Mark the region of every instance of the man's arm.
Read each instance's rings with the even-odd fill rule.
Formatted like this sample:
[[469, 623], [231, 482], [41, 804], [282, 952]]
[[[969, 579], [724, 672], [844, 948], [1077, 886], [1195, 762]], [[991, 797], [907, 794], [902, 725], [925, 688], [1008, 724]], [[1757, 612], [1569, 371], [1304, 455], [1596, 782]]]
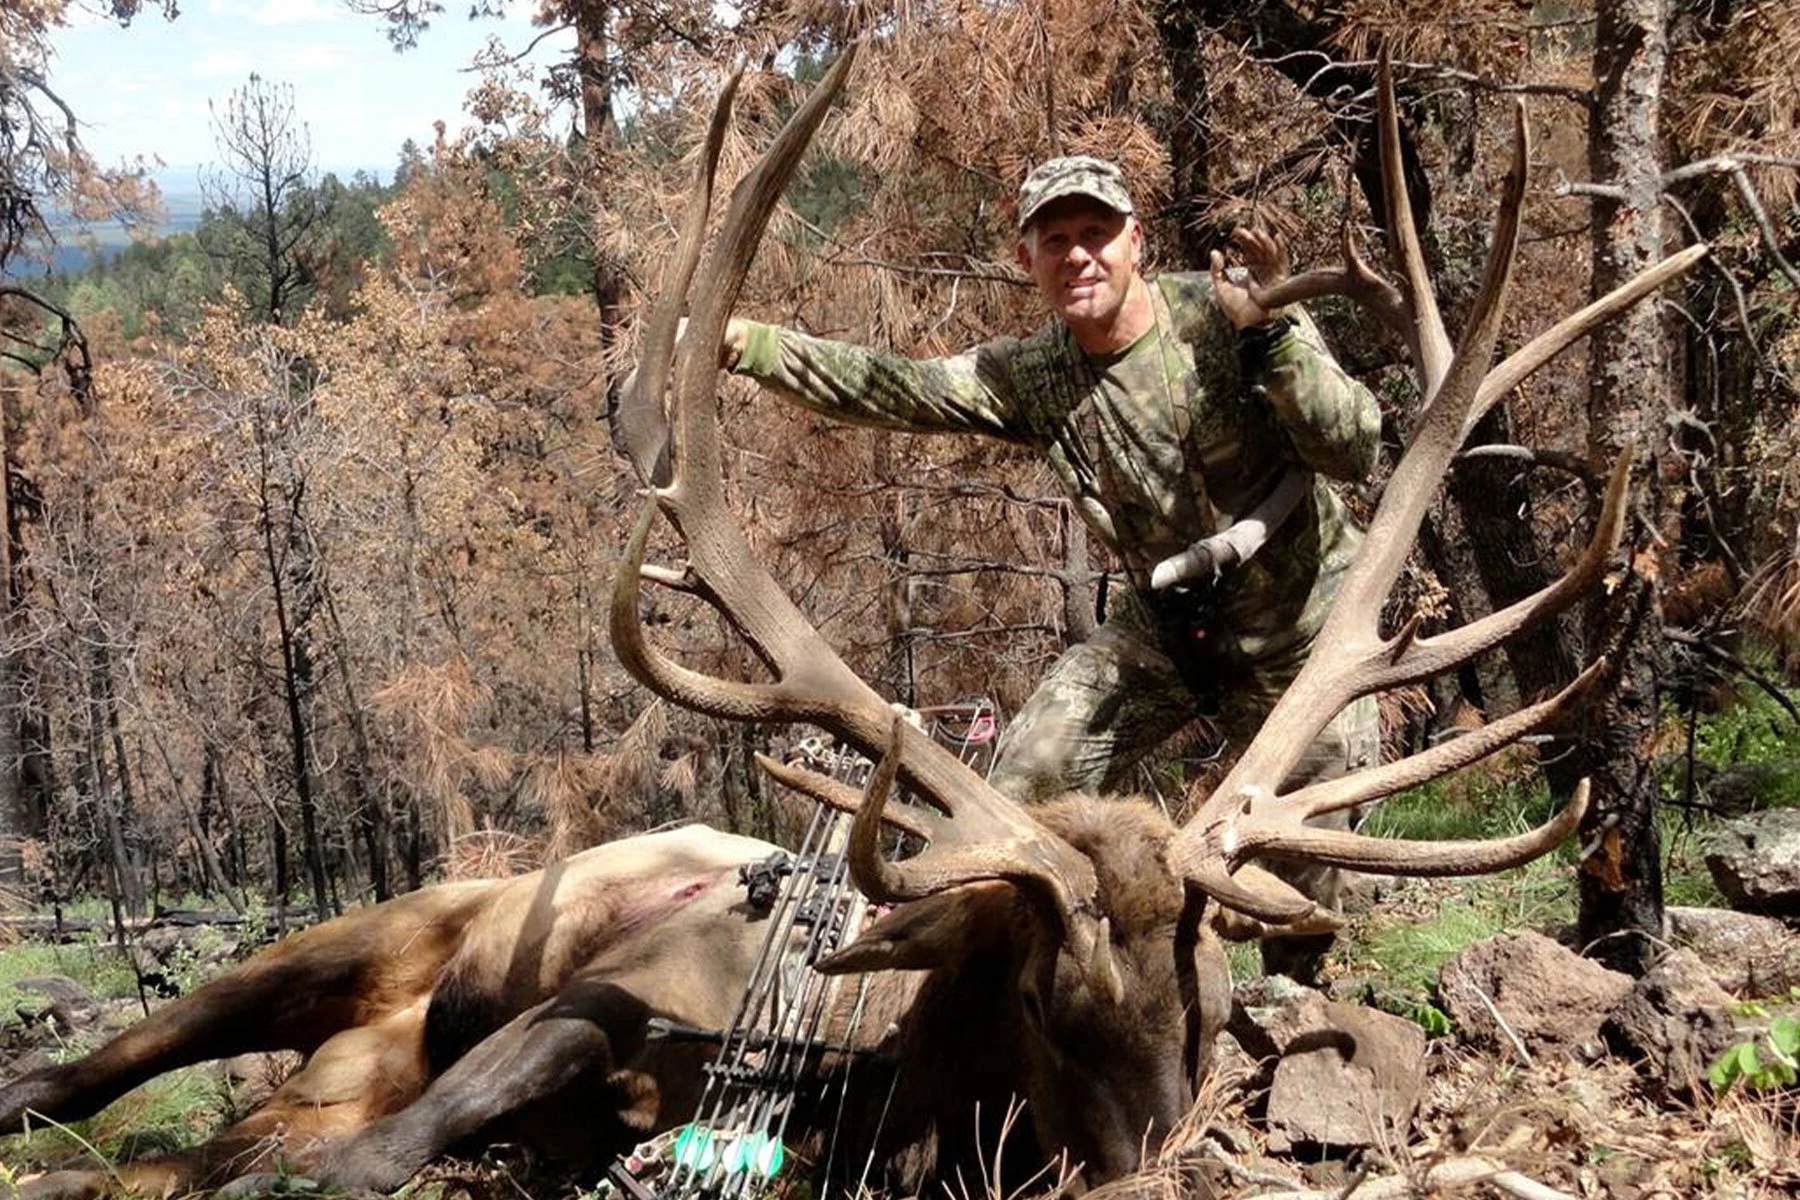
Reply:
[[1265, 392], [1302, 462], [1318, 472], [1340, 479], [1362, 481], [1372, 473], [1379, 452], [1380, 410], [1369, 390], [1345, 373], [1326, 349], [1318, 329], [1306, 313], [1295, 310], [1285, 327], [1248, 329], [1240, 333], [1245, 381]]
[[849, 422], [917, 432], [977, 432], [1012, 441], [1024, 440], [1007, 365], [1014, 340], [1000, 339], [948, 358], [912, 359], [754, 322], [732, 320], [724, 352], [727, 366], [735, 373], [751, 377], [809, 408]]
[[[1304, 465], [1329, 476], [1354, 481], [1366, 479], [1374, 468], [1379, 450], [1380, 411], [1371, 393], [1343, 371], [1330, 354], [1312, 318], [1298, 309], [1287, 315], [1261, 307], [1246, 286], [1227, 275], [1223, 255], [1215, 249], [1209, 261], [1215, 303], [1240, 334], [1240, 364], [1246, 386], [1265, 392]], [[1276, 283], [1287, 274], [1287, 251], [1282, 241], [1260, 230], [1240, 228], [1232, 236], [1252, 276], [1265, 287]]]

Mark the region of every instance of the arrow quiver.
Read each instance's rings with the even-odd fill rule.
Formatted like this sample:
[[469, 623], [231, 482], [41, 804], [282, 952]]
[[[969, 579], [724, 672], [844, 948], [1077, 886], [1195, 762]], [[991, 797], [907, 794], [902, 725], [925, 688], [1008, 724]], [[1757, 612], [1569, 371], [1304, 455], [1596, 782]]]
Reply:
[[[870, 907], [849, 880], [844, 851], [851, 818], [817, 803], [798, 852], [779, 851], [739, 872], [749, 905], [765, 915], [766, 935], [733, 1022], [726, 1030], [697, 1029], [654, 1018], [651, 1038], [714, 1043], [720, 1051], [707, 1068], [702, 1096], [693, 1120], [642, 1144], [614, 1163], [600, 1190], [625, 1200], [754, 1200], [769, 1191], [790, 1157], [783, 1138], [799, 1102], [827, 1101], [835, 1088], [840, 1113], [860, 1049], [831, 1040], [861, 1025], [867, 976], [823, 976], [811, 964], [851, 943], [860, 931]], [[990, 766], [1000, 727], [997, 707], [986, 699], [902, 713], [981, 772]], [[801, 740], [790, 760], [855, 787], [865, 784], [874, 767], [869, 759], [820, 735]], [[826, 1150], [828, 1166], [835, 1136]]]

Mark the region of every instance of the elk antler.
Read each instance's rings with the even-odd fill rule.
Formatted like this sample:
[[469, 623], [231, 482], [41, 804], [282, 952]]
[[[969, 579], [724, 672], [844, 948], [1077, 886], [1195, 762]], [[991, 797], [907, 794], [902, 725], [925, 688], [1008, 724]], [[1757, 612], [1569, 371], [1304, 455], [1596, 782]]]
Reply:
[[1346, 267], [1310, 272], [1253, 294], [1266, 306], [1332, 293], [1351, 296], [1406, 334], [1425, 404], [1412, 440], [1388, 483], [1357, 559], [1347, 571], [1311, 655], [1231, 771], [1199, 807], [1168, 850], [1171, 867], [1223, 904], [1278, 924], [1308, 916], [1315, 903], [1265, 871], [1251, 882], [1232, 873], [1255, 857], [1291, 858], [1402, 875], [1473, 874], [1504, 869], [1548, 851], [1573, 829], [1586, 803], [1585, 785], [1549, 823], [1518, 837], [1484, 842], [1408, 842], [1307, 827], [1307, 818], [1376, 799], [1466, 765], [1529, 732], [1557, 722], [1605, 673], [1599, 660], [1556, 695], [1464, 737], [1394, 763], [1278, 796], [1277, 789], [1310, 744], [1342, 709], [1359, 697], [1436, 675], [1568, 607], [1597, 582], [1622, 530], [1629, 459], [1615, 466], [1591, 541], [1574, 566], [1549, 587], [1471, 624], [1435, 637], [1419, 637], [1417, 616], [1390, 638], [1380, 635], [1378, 617], [1411, 549], [1424, 513], [1452, 458], [1482, 413], [1559, 352], [1658, 286], [1690, 269], [1708, 252], [1703, 245], [1679, 253], [1553, 327], [1495, 368], [1491, 364], [1513, 271], [1528, 162], [1529, 134], [1522, 105], [1516, 109], [1513, 150], [1483, 281], [1462, 341], [1452, 353], [1424, 265], [1400, 167], [1391, 69], [1384, 54], [1379, 68], [1382, 165], [1390, 240], [1403, 266], [1404, 290], [1376, 276], [1346, 239]]
[[[853, 47], [840, 57], [734, 192], [731, 205], [697, 282], [689, 284], [704, 232], [719, 139], [727, 119], [736, 77], [720, 94], [700, 172], [695, 208], [685, 221], [668, 284], [650, 320], [636, 387], [624, 399], [617, 431], [651, 494], [627, 546], [614, 590], [609, 623], [615, 651], [633, 676], [660, 695], [696, 711], [733, 720], [813, 723], [882, 763], [938, 812], [916, 810], [901, 822], [929, 836], [930, 846], [913, 858], [889, 864], [865, 848], [851, 857], [854, 879], [866, 894], [888, 900], [912, 899], [976, 880], [1005, 879], [1022, 884], [1047, 901], [1080, 951], [1106, 935], [1092, 911], [1097, 885], [1090, 861], [921, 732], [895, 719], [890, 706], [843, 662], [759, 562], [725, 501], [714, 396], [723, 334], [764, 227], [813, 133], [843, 84], [855, 53]], [[774, 676], [762, 683], [713, 678], [679, 665], [645, 640], [639, 615], [640, 583], [644, 579], [676, 583], [706, 600], [742, 635]], [[764, 762], [777, 776], [838, 807], [860, 813], [859, 827], [880, 822], [884, 793], [862, 800], [829, 781]], [[645, 569], [643, 560], [653, 519], [660, 509], [686, 543], [688, 562], [681, 572]], [[659, 401], [674, 358], [673, 437], [669, 437]], [[683, 302], [691, 293], [694, 304], [678, 347], [675, 335]]]

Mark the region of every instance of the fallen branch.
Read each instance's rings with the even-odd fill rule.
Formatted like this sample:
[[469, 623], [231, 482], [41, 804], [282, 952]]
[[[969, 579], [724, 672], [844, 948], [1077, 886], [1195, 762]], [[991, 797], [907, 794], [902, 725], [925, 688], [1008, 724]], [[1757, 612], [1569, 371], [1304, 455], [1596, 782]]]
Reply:
[[1401, 1200], [1427, 1192], [1485, 1184], [1519, 1200], [1576, 1200], [1573, 1195], [1534, 1180], [1494, 1159], [1473, 1156], [1440, 1162], [1417, 1176], [1396, 1176], [1371, 1179], [1347, 1192], [1340, 1188], [1325, 1190], [1306, 1189], [1260, 1194], [1255, 1200]]

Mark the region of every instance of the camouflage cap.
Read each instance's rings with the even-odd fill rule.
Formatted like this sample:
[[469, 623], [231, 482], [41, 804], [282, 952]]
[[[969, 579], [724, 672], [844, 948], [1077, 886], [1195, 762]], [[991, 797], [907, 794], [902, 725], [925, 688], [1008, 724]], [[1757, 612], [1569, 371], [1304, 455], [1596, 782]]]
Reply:
[[1058, 199], [1073, 195], [1090, 197], [1123, 214], [1132, 214], [1134, 209], [1119, 166], [1088, 155], [1055, 158], [1038, 165], [1027, 177], [1020, 189], [1018, 226], [1022, 232], [1044, 206]]

